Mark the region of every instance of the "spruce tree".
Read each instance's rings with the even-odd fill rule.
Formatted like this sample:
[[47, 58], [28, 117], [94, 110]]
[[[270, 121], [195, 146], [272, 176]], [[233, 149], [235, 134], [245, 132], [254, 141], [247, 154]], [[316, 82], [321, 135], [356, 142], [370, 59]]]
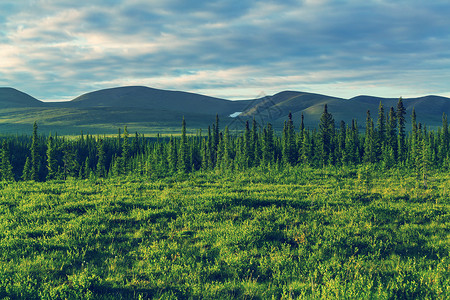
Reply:
[[406, 140], [405, 125], [406, 121], [405, 117], [406, 113], [406, 110], [403, 104], [402, 98], [400, 96], [397, 106], [397, 111], [398, 133], [398, 157], [397, 157], [399, 162], [404, 162], [406, 159], [406, 151], [407, 153], [406, 144]]
[[77, 160], [77, 150], [74, 146], [73, 144], [66, 142], [63, 146], [63, 165], [64, 177], [66, 178], [71, 177], [75, 177], [78, 175], [79, 171], [79, 164]]
[[242, 166], [245, 169], [251, 166], [252, 161], [250, 161], [251, 157], [250, 152], [251, 154], [250, 147], [251, 137], [249, 128], [249, 124], [248, 121], [246, 121], [243, 139], [242, 158], [243, 159]]
[[323, 166], [327, 164], [332, 160], [333, 150], [334, 124], [334, 120], [332, 116], [327, 109], [327, 104], [324, 105], [324, 110], [320, 119], [319, 128], [319, 134], [321, 149], [322, 161]]
[[381, 101], [380, 102], [378, 112], [378, 116], [377, 123], [375, 139], [375, 149], [376, 161], [380, 160], [383, 152], [383, 147], [385, 143], [386, 135], [386, 120], [384, 110], [384, 108]]
[[415, 108], [413, 107], [412, 113], [411, 116], [412, 129], [410, 147], [410, 160], [413, 165], [416, 158], [416, 157], [419, 145], [418, 144], [418, 128], [417, 124]]
[[183, 116], [182, 123], [182, 132], [180, 144], [178, 154], [178, 170], [183, 173], [187, 173], [189, 170], [190, 166], [188, 156], [188, 146], [186, 132], [186, 123], [184, 118]]
[[392, 151], [394, 154], [394, 159], [397, 163], [397, 150], [398, 146], [397, 137], [397, 121], [395, 112], [393, 107], [391, 107], [389, 113], [387, 117], [387, 124], [386, 139], [388, 146], [387, 150], [385, 153], [386, 155]]
[[38, 129], [37, 122], [34, 122], [33, 129], [32, 142], [30, 150], [31, 152], [31, 180], [38, 181], [39, 179], [39, 171], [40, 161], [38, 145], [38, 138], [37, 131]]
[[297, 162], [300, 163], [302, 162], [302, 156], [303, 148], [302, 150], [303, 142], [303, 137], [305, 133], [304, 118], [303, 112], [301, 115], [301, 119], [300, 130], [298, 135], [297, 142], [296, 141], [298, 151], [297, 156]]
[[4, 181], [14, 181], [13, 167], [12, 166], [10, 160], [10, 153], [8, 144], [6, 140], [3, 140], [2, 144], [1, 161], [1, 179]]
[[173, 173], [177, 170], [178, 163], [178, 156], [177, 143], [175, 139], [171, 135], [169, 142], [169, 147], [168, 152], [169, 150], [168, 160], [168, 164], [169, 170], [172, 174]]
[[47, 180], [55, 179], [57, 174], [58, 168], [58, 163], [56, 149], [56, 143], [51, 135], [50, 135], [48, 139], [47, 140], [47, 153], [46, 151], [47, 157], [47, 171], [48, 169], [47, 176]]
[[370, 115], [370, 111], [367, 111], [366, 126], [365, 138], [364, 145], [364, 162], [369, 163], [374, 163], [376, 159], [375, 145], [374, 134], [374, 129], [373, 120], [372, 120]]
[[440, 139], [440, 157], [443, 161], [444, 160], [448, 157], [449, 151], [449, 141], [450, 139], [448, 126], [447, 115], [443, 112], [442, 119], [442, 131]]
[[25, 181], [27, 181], [32, 180], [31, 169], [31, 161], [29, 157], [27, 157], [25, 162], [21, 178]]
[[89, 179], [90, 177], [91, 170], [90, 167], [90, 161], [89, 157], [86, 157], [85, 162], [83, 168], [83, 178], [85, 179]]
[[231, 143], [228, 126], [226, 126], [224, 131], [223, 140], [223, 150], [222, 165], [222, 169], [227, 169], [230, 167], [231, 163]]
[[338, 135], [338, 147], [339, 155], [341, 159], [341, 162], [344, 162], [345, 150], [346, 138], [347, 130], [345, 122], [342, 120], [341, 119], [340, 125], [340, 129]]
[[257, 161], [259, 158], [257, 154], [258, 144], [257, 146], [258, 141], [257, 124], [255, 118], [253, 118], [252, 123], [251, 135], [250, 139], [249, 156], [249, 161], [251, 161], [251, 165], [253, 166], [257, 166], [258, 162]]
[[98, 157], [97, 163], [96, 172], [97, 177], [100, 178], [106, 176], [106, 158], [104, 145], [104, 141], [105, 140], [101, 139], [97, 142], [97, 159]]
[[126, 126], [125, 125], [124, 130], [122, 146], [122, 150], [121, 163], [120, 173], [125, 174], [127, 174], [129, 169], [130, 151], [129, 134]]
[[274, 140], [274, 132], [271, 123], [267, 123], [267, 127], [264, 131], [263, 147], [262, 151], [263, 161], [266, 165], [274, 162], [275, 151]]

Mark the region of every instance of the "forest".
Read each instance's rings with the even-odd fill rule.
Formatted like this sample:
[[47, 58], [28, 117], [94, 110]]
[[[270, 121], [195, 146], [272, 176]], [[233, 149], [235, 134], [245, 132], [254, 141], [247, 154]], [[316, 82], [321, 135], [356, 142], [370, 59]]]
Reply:
[[66, 179], [70, 177], [81, 179], [111, 177], [129, 174], [139, 174], [149, 178], [158, 178], [179, 173], [188, 173], [200, 170], [245, 170], [252, 167], [277, 165], [280, 169], [285, 166], [305, 165], [317, 168], [328, 166], [343, 166], [374, 165], [384, 169], [395, 167], [406, 168], [422, 179], [424, 186], [430, 168], [448, 168], [450, 140], [447, 116], [443, 114], [442, 127], [435, 131], [427, 131], [426, 126], [416, 122], [416, 112], [412, 111], [410, 131], [406, 127], [406, 113], [401, 97], [395, 110], [392, 106], [386, 114], [380, 102], [376, 122], [367, 111], [366, 123], [361, 133], [356, 121], [346, 125], [342, 120], [337, 127], [332, 115], [325, 106], [317, 128], [309, 129], [303, 125], [303, 115], [297, 131], [290, 113], [281, 134], [276, 134], [270, 123], [261, 126], [254, 119], [244, 123], [242, 131], [231, 134], [227, 126], [221, 132], [218, 116], [215, 123], [210, 126], [206, 136], [200, 130], [194, 135], [186, 135], [186, 123], [183, 118], [180, 136], [148, 138], [136, 132], [131, 137], [125, 126], [123, 134], [119, 128], [117, 137], [84, 135], [74, 138], [56, 136], [38, 136], [38, 126], [35, 122], [32, 136], [8, 136], [2, 138], [1, 163], [0, 175], [4, 181], [25, 180], [44, 181], [54, 179]]
[[138, 133], [130, 135], [126, 127], [114, 136], [81, 134], [77, 136], [40, 135], [36, 123], [30, 136], [2, 136], [0, 196], [0, 298], [7, 299], [349, 299], [445, 299], [450, 297], [450, 210], [449, 137], [447, 117], [443, 114], [442, 127], [435, 131], [417, 123], [415, 110], [408, 119], [401, 98], [397, 106], [386, 111], [381, 104], [375, 122], [368, 111], [365, 126], [360, 128], [357, 122], [336, 124], [326, 105], [316, 128], [305, 128], [302, 117], [297, 126], [289, 113], [282, 132], [275, 132], [270, 124], [260, 125], [254, 120], [244, 121], [242, 131], [232, 133], [226, 125], [222, 130], [218, 117], [206, 133], [186, 134], [186, 122], [182, 119], [180, 136], [147, 137]]

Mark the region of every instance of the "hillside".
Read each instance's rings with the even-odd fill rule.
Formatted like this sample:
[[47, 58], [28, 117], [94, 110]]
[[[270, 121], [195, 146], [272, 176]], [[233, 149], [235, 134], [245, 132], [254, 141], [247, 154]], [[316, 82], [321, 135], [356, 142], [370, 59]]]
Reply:
[[230, 114], [243, 109], [249, 105], [249, 101], [232, 101], [186, 92], [162, 90], [139, 86], [132, 86], [128, 87], [122, 87], [100, 90], [82, 95], [67, 103], [64, 104], [70, 107], [83, 108], [98, 107], [135, 108], [188, 113], [229, 115]]
[[[372, 118], [376, 119], [380, 102], [382, 102], [386, 115], [391, 107], [397, 107], [398, 98], [384, 98], [369, 96], [359, 96], [349, 99], [345, 99], [317, 94], [289, 91], [285, 91], [272, 96], [266, 97], [261, 101], [241, 114], [243, 118], [255, 118], [272, 122], [280, 127], [286, 119], [289, 112], [293, 114], [294, 120], [300, 120], [303, 113], [306, 126], [317, 126], [318, 122], [323, 111], [324, 104], [328, 104], [328, 111], [331, 112], [336, 122], [343, 120], [348, 123], [354, 119], [363, 127], [366, 119], [367, 111], [370, 111]], [[442, 125], [442, 113], [450, 115], [450, 99], [438, 96], [427, 96], [416, 98], [404, 98], [403, 102], [406, 109], [408, 123], [413, 108], [415, 108], [418, 121], [431, 127], [436, 127]]]
[[17, 90], [13, 88], [5, 87], [0, 87], [0, 109], [6, 108], [17, 107], [41, 107], [45, 104], [35, 98], [34, 98], [27, 94]]
[[[290, 111], [297, 127], [303, 113], [305, 125], [312, 128], [317, 125], [326, 103], [337, 124], [342, 120], [348, 123], [355, 118], [360, 126], [364, 127], [367, 111], [370, 110], [372, 117], [376, 119], [380, 102], [383, 104], [386, 114], [390, 107], [396, 107], [398, 98], [382, 98], [362, 95], [350, 99], [346, 99], [325, 95], [294, 91], [285, 91], [259, 99], [251, 100], [232, 101], [188, 92], [163, 90], [139, 86], [131, 86], [106, 89], [87, 93], [66, 102], [43, 102], [13, 88], [0, 88], [0, 133], [17, 133], [30, 132], [33, 122], [37, 121], [42, 132], [57, 132], [61, 134], [78, 134], [81, 130], [94, 134], [117, 132], [117, 128], [128, 126], [130, 130], [148, 134], [165, 133], [178, 133], [182, 117], [186, 119], [189, 128], [193, 133], [197, 129], [205, 129], [214, 122], [217, 113], [220, 117], [222, 130], [226, 125], [241, 130], [245, 121], [255, 118], [260, 126], [270, 121], [276, 130], [280, 130]], [[442, 113], [450, 114], [450, 99], [438, 96], [426, 96], [418, 98], [403, 99], [407, 112], [407, 123], [413, 107], [415, 107], [418, 121], [435, 128], [442, 125]], [[238, 118], [230, 118], [229, 115], [237, 112], [242, 112]]]

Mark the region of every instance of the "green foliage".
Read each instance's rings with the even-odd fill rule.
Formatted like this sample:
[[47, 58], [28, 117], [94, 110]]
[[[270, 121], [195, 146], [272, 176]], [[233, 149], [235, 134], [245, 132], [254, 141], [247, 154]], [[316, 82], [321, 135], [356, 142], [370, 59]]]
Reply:
[[[368, 165], [358, 168], [350, 167], [317, 169], [303, 166], [287, 167], [260, 167], [227, 174], [211, 171], [182, 174], [151, 180], [141, 176], [90, 180], [70, 179], [63, 181], [3, 183], [0, 195], [0, 297], [14, 299], [88, 299], [209, 298], [376, 299], [445, 299], [450, 297], [450, 243], [447, 236], [450, 218], [449, 173], [429, 171], [429, 188], [425, 190], [415, 184], [417, 178], [396, 167], [387, 171]], [[361, 176], [371, 175], [370, 189], [361, 191]]]

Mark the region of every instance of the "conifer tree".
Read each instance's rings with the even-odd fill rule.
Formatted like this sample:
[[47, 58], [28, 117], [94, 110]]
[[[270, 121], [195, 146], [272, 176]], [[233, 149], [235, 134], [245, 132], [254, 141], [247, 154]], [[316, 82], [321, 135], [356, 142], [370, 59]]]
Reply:
[[303, 112], [301, 115], [301, 119], [300, 130], [298, 135], [297, 142], [296, 142], [298, 150], [297, 157], [297, 162], [300, 163], [302, 162], [302, 156], [303, 148], [302, 150], [303, 142], [303, 137], [305, 133], [304, 118]]
[[223, 140], [222, 168], [223, 169], [227, 169], [230, 167], [231, 163], [231, 145], [231, 141], [230, 139], [228, 126], [226, 126], [224, 131]]
[[32, 180], [31, 169], [31, 161], [29, 157], [27, 157], [25, 162], [21, 178], [25, 181], [27, 181]]
[[38, 137], [37, 133], [38, 127], [36, 122], [34, 122], [33, 129], [32, 142], [30, 150], [31, 152], [31, 180], [38, 181], [39, 179], [39, 171], [40, 161], [38, 145]]
[[359, 152], [358, 147], [359, 143], [358, 138], [358, 129], [356, 121], [353, 118], [351, 128], [348, 128], [347, 130], [345, 146], [345, 157], [344, 161], [348, 164], [355, 164], [359, 162]]
[[313, 163], [314, 144], [311, 135], [309, 131], [305, 131], [303, 135], [302, 145], [301, 150], [302, 148], [301, 159], [302, 163], [309, 165], [312, 165]]
[[207, 143], [205, 138], [202, 139], [201, 150], [201, 168], [204, 172], [205, 171], [208, 169], [208, 164], [207, 147]]
[[450, 141], [448, 125], [447, 116], [444, 112], [442, 118], [442, 133], [440, 139], [440, 157], [443, 161], [444, 160], [448, 157], [449, 149], [449, 139]]
[[245, 169], [251, 166], [252, 161], [250, 161], [251, 157], [250, 155], [251, 151], [250, 146], [251, 139], [250, 134], [249, 124], [248, 121], [246, 121], [243, 139], [242, 150], [242, 159], [243, 159], [242, 163], [242, 167]]
[[415, 166], [417, 171], [417, 175], [419, 180], [421, 179], [423, 183], [423, 187], [426, 189], [428, 186], [428, 172], [431, 162], [431, 151], [429, 142], [428, 142], [426, 137], [424, 135], [418, 142], [419, 147], [418, 148], [416, 157], [415, 162]]
[[364, 145], [364, 162], [369, 163], [374, 163], [376, 159], [375, 145], [374, 134], [374, 129], [373, 120], [372, 120], [370, 115], [370, 111], [367, 111], [366, 126], [365, 138]]
[[263, 161], [266, 165], [274, 162], [275, 151], [274, 140], [274, 132], [271, 123], [268, 123], [267, 126], [264, 131], [263, 147], [262, 151]]
[[386, 153], [385, 151], [386, 154], [392, 151], [394, 154], [394, 158], [396, 162], [397, 160], [397, 150], [398, 146], [397, 137], [397, 121], [395, 112], [393, 107], [391, 107], [389, 113], [387, 117], [387, 124], [386, 139], [388, 146]]
[[327, 109], [327, 104], [324, 105], [324, 110], [320, 119], [319, 128], [319, 135], [321, 148], [322, 160], [322, 164], [325, 165], [329, 163], [332, 159], [333, 151], [334, 124], [334, 120], [332, 116]]
[[13, 167], [12, 166], [10, 160], [10, 153], [8, 143], [4, 139], [2, 143], [1, 160], [1, 179], [4, 181], [14, 181]]
[[287, 122], [285, 122], [282, 139], [282, 155], [283, 163], [286, 164], [294, 165], [297, 161], [297, 157], [296, 156], [297, 152], [296, 147], [296, 141], [293, 122], [292, 117], [292, 113], [289, 113]]
[[187, 173], [189, 171], [190, 167], [188, 156], [188, 148], [186, 132], [186, 123], [184, 118], [183, 116], [182, 125], [182, 132], [179, 150], [178, 155], [178, 170], [183, 173]]
[[124, 130], [122, 146], [121, 167], [120, 173], [124, 174], [128, 174], [130, 155], [130, 149], [129, 136], [127, 128], [127, 126], [125, 126]]
[[412, 130], [411, 134], [410, 151], [410, 159], [413, 164], [414, 162], [415, 158], [416, 160], [417, 150], [418, 146], [419, 148], [418, 141], [418, 128], [417, 124], [415, 108], [413, 107], [411, 116]]
[[384, 110], [384, 108], [381, 101], [380, 102], [378, 112], [377, 126], [376, 130], [375, 141], [375, 149], [376, 161], [380, 160], [383, 152], [383, 147], [385, 143], [386, 135], [386, 120]]
[[97, 176], [98, 177], [100, 178], [105, 176], [106, 174], [106, 160], [104, 144], [104, 140], [102, 139], [100, 139], [97, 143], [97, 157], [98, 157], [96, 170]]
[[341, 159], [341, 162], [344, 162], [345, 151], [346, 137], [347, 132], [345, 123], [342, 119], [340, 123], [340, 128], [338, 136], [338, 147], [339, 155]]
[[398, 132], [398, 157], [397, 157], [399, 162], [404, 162], [406, 159], [406, 140], [405, 125], [406, 121], [405, 117], [406, 113], [406, 110], [403, 104], [402, 98], [400, 96], [397, 106], [397, 110]]
[[78, 175], [79, 171], [79, 165], [77, 159], [77, 149], [71, 144], [66, 142], [63, 147], [64, 147], [63, 153], [63, 163], [64, 177], [66, 178], [71, 177], [75, 177]]
[[213, 124], [213, 140], [214, 138], [213, 144], [214, 148], [213, 146], [215, 153], [217, 150], [217, 149], [219, 142], [219, 131], [220, 133], [219, 126], [219, 117], [217, 113], [216, 116], [215, 124]]
[[50, 135], [47, 140], [47, 153], [46, 151], [47, 157], [47, 171], [48, 169], [47, 176], [47, 180], [55, 179], [58, 171], [58, 161], [56, 155], [56, 144], [52, 136]]
[[251, 135], [250, 139], [249, 156], [249, 162], [250, 160], [252, 166], [257, 166], [258, 162], [257, 161], [259, 157], [257, 156], [258, 147], [257, 142], [258, 144], [257, 124], [255, 118], [253, 118], [252, 123]]
[[90, 177], [91, 171], [90, 166], [90, 162], [89, 157], [86, 157], [85, 162], [83, 168], [83, 178], [85, 179], [89, 179]]
[[169, 171], [173, 173], [177, 170], [178, 162], [178, 153], [176, 140], [171, 135], [169, 142], [169, 150], [168, 163]]

